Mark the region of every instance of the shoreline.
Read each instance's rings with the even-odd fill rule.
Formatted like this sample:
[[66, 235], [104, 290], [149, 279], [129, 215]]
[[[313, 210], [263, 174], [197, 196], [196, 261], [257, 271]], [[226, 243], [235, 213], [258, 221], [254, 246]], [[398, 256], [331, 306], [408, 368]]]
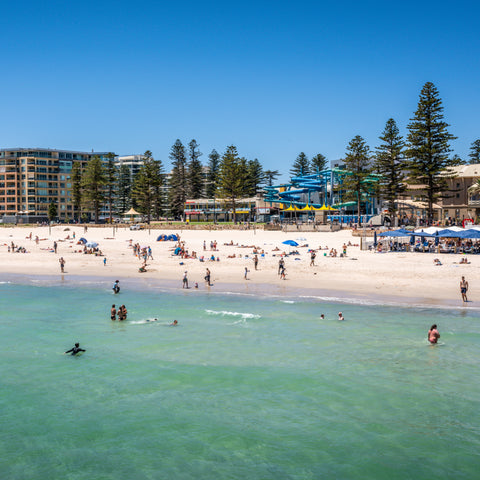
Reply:
[[[118, 230], [113, 238], [111, 227], [100, 227], [84, 232], [84, 228], [73, 226], [51, 227], [51, 235], [48, 227], [15, 227], [0, 229], [0, 281], [9, 276], [13, 279], [43, 278], [58, 284], [60, 277], [59, 257], [66, 259], [64, 282], [71, 278], [89, 283], [106, 282], [109, 289], [116, 278], [122, 283], [134, 282], [148, 288], [151, 284], [170, 291], [182, 290], [182, 278], [186, 270], [191, 287], [198, 281], [200, 293], [208, 290], [204, 282], [205, 270], [210, 268], [212, 281], [211, 293], [281, 296], [287, 298], [333, 299], [332, 301], [398, 305], [402, 306], [417, 305], [475, 309], [475, 291], [480, 282], [480, 256], [468, 256], [469, 264], [458, 264], [463, 255], [394, 252], [382, 253], [361, 250], [350, 230], [334, 232], [305, 232], [294, 234], [276, 231], [228, 230], [217, 231], [203, 230], [181, 231], [180, 236], [190, 254], [196, 252], [197, 258], [181, 258], [173, 254], [176, 242], [156, 242], [159, 231], [152, 235], [147, 231]], [[140, 259], [133, 255], [130, 241], [152, 248], [154, 260], [147, 260], [147, 273], [139, 273]], [[83, 254], [77, 240], [82, 236], [99, 243], [103, 256]], [[470, 285], [468, 305], [462, 304], [458, 283], [464, 274]], [[287, 272], [286, 280], [281, 280], [278, 275], [279, 258], [284, 258]], [[25, 247], [28, 253], [9, 253], [8, 248], [12, 241], [15, 245]], [[301, 244], [293, 249], [282, 243], [295, 238]], [[316, 249], [315, 266], [310, 266], [310, 248]], [[254, 248], [258, 249], [258, 270], [254, 269]], [[343, 247], [349, 243], [347, 257], [340, 257]], [[336, 258], [328, 254], [333, 247], [339, 252]], [[433, 259], [439, 257], [443, 266], [434, 266]], [[217, 250], [209, 249], [210, 242], [217, 242]], [[54, 253], [52, 247], [55, 240], [59, 252]], [[209, 261], [212, 254], [221, 261]], [[244, 269], [248, 269], [248, 281], [244, 277]], [[290, 254], [292, 250], [298, 250], [298, 254]], [[74, 231], [77, 239], [71, 239]]]
[[[122, 290], [145, 291], [189, 295], [223, 296], [228, 295], [273, 299], [281, 299], [287, 303], [304, 302], [316, 302], [319, 306], [325, 303], [344, 305], [378, 306], [406, 308], [449, 309], [475, 311], [480, 311], [480, 306], [468, 301], [467, 305], [446, 299], [439, 302], [438, 299], [421, 297], [388, 296], [380, 294], [365, 294], [327, 289], [304, 289], [292, 288], [285, 292], [285, 288], [279, 288], [275, 286], [254, 284], [246, 286], [238, 283], [215, 285], [209, 288], [193, 288], [183, 289], [180, 282], [176, 285], [172, 285], [170, 281], [164, 279], [148, 278], [125, 278], [120, 280]], [[97, 286], [110, 292], [113, 279], [105, 276], [90, 276], [61, 274], [39, 275], [31, 275], [11, 273], [2, 274], [1, 284], [33, 285], [43, 287], [56, 286], [90, 288]]]

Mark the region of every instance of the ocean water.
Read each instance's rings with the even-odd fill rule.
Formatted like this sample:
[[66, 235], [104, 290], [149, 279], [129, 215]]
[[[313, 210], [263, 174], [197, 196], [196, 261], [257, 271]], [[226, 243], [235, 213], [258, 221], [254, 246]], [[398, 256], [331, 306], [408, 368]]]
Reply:
[[[190, 290], [169, 290], [152, 285], [124, 284], [120, 295], [112, 295], [110, 282], [68, 281], [56, 284], [41, 279], [20, 283], [0, 283], [0, 419], [0, 478], [5, 480], [46, 479], [297, 479], [480, 479], [479, 365], [480, 313], [472, 308], [431, 308], [418, 305], [385, 305], [339, 299], [241, 295]], [[112, 303], [127, 305], [128, 321], [112, 322], [108, 315]], [[441, 345], [429, 346], [425, 335], [433, 322], [439, 325]], [[77, 340], [87, 352], [77, 357], [63, 355]], [[336, 320], [340, 309], [347, 321]], [[180, 322], [178, 327], [168, 326], [175, 318]]]

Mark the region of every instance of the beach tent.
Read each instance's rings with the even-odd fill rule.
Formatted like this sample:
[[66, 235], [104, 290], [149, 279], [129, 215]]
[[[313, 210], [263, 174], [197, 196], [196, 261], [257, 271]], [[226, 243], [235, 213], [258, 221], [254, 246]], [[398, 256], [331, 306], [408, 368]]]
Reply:
[[395, 230], [383, 232], [378, 235], [381, 237], [389, 237], [393, 238], [398, 237], [408, 237], [412, 235], [412, 232], [409, 231], [404, 229], [397, 229], [399, 230]]
[[442, 227], [437, 227], [431, 226], [433, 227], [422, 228], [418, 228], [414, 231], [417, 232], [423, 232], [429, 234], [435, 234], [437, 231], [442, 230]]
[[457, 238], [459, 232], [454, 231], [450, 229], [445, 229], [438, 231], [438, 236], [442, 238]]
[[480, 231], [475, 229], [469, 229], [462, 232], [457, 232], [459, 236], [458, 238], [471, 239], [480, 239]]
[[86, 247], [91, 248], [96, 248], [98, 245], [98, 243], [93, 241], [88, 241], [90, 242], [86, 242]]

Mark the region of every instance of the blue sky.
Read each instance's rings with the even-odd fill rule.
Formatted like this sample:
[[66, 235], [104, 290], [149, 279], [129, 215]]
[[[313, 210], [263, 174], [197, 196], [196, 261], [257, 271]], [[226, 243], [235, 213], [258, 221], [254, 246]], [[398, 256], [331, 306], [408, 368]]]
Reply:
[[300, 150], [310, 157], [320, 152], [330, 159], [341, 158], [350, 139], [359, 134], [374, 148], [388, 118], [394, 117], [404, 135], [424, 83], [431, 80], [439, 90], [451, 132], [459, 138], [451, 144], [456, 154], [467, 158], [471, 142], [480, 137], [478, 114], [480, 110], [478, 7], [475, 2], [373, 2], [318, 2], [249, 1], [237, 2], [87, 1], [47, 1], [3, 2], [0, 8], [2, 53], [0, 141], [1, 147], [37, 147], [82, 150], [113, 151], [118, 154], [140, 153], [149, 149], [169, 167], [168, 153], [177, 137], [186, 144], [195, 137], [203, 154], [204, 163], [213, 147], [221, 153], [233, 143], [243, 157], [260, 159], [265, 168], [287, 172]]

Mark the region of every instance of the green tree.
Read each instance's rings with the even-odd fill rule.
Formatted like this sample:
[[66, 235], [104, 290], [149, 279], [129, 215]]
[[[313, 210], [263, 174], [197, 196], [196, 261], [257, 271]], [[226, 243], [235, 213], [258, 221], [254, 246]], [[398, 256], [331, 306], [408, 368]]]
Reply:
[[471, 143], [470, 151], [469, 155], [470, 159], [469, 163], [472, 164], [479, 164], [480, 162], [480, 139], [478, 139]]
[[326, 169], [327, 164], [327, 160], [325, 156], [319, 153], [319, 154], [315, 155], [311, 160], [311, 169], [312, 173], [315, 173], [320, 172]]
[[117, 169], [114, 161], [115, 155], [111, 152], [106, 155], [107, 159], [107, 163], [105, 167], [105, 173], [106, 181], [105, 190], [106, 200], [108, 205], [109, 211], [109, 222], [113, 224], [113, 213], [116, 195], [118, 186]]
[[82, 177], [81, 166], [80, 162], [74, 161], [72, 167], [71, 175], [72, 191], [73, 214], [73, 218], [79, 219], [81, 215], [82, 195]]
[[131, 193], [131, 189], [132, 183], [130, 170], [128, 166], [122, 163], [120, 166], [118, 173], [117, 203], [117, 208], [119, 212], [124, 213], [128, 210], [131, 204], [130, 197]]
[[427, 82], [421, 90], [417, 109], [408, 127], [406, 155], [408, 159], [409, 180], [413, 183], [425, 185], [425, 192], [423, 196], [428, 205], [428, 217], [429, 223], [433, 218], [433, 204], [439, 198], [444, 198], [448, 195], [441, 192], [446, 192], [448, 188], [446, 171], [450, 167], [458, 165], [458, 161], [449, 157], [451, 151], [449, 142], [456, 138], [447, 131], [449, 126], [444, 120], [442, 103], [437, 89], [433, 83]]
[[240, 161], [236, 147], [232, 145], [228, 147], [222, 157], [219, 170], [218, 183], [218, 195], [223, 198], [229, 200], [233, 210], [233, 220], [236, 224], [236, 200], [242, 196], [244, 189], [244, 172], [242, 166], [242, 162]]
[[264, 173], [266, 185], [271, 187], [272, 185], [273, 187], [273, 183], [280, 175], [280, 174], [278, 170], [266, 170]]
[[404, 148], [405, 144], [394, 119], [390, 118], [386, 123], [385, 129], [379, 138], [382, 142], [376, 149], [375, 170], [380, 176], [378, 184], [380, 195], [386, 199], [389, 211], [394, 218], [397, 210], [396, 200], [406, 189], [404, 170], [405, 166]]
[[265, 180], [265, 175], [261, 164], [258, 159], [256, 159], [247, 161], [246, 170], [246, 188], [245, 195], [248, 197], [252, 197], [256, 196], [259, 190], [259, 186], [263, 184]]
[[93, 213], [95, 223], [98, 223], [100, 209], [105, 199], [105, 187], [107, 180], [104, 167], [99, 156], [94, 156], [87, 164], [82, 176], [82, 198], [83, 206], [88, 212]]
[[54, 201], [50, 201], [52, 202], [49, 205], [48, 212], [48, 216], [49, 222], [52, 222], [57, 216], [57, 206]]
[[217, 186], [218, 174], [220, 162], [220, 156], [217, 151], [214, 148], [209, 155], [209, 157], [206, 192], [207, 198], [213, 198], [215, 194]]
[[185, 203], [187, 196], [187, 182], [186, 159], [186, 155], [185, 148], [180, 140], [178, 138], [170, 151], [169, 158], [171, 159], [173, 168], [170, 180], [169, 201], [170, 209], [174, 217], [177, 217], [183, 215]]
[[148, 150], [144, 153], [144, 159], [143, 164], [135, 177], [132, 192], [137, 207], [140, 212], [147, 217], [147, 222], [150, 223], [152, 215], [158, 218], [161, 211], [161, 204], [159, 188], [161, 187], [163, 178], [162, 173], [162, 167], [161, 162], [153, 159], [152, 152]]
[[199, 150], [199, 146], [193, 138], [188, 146], [188, 154], [189, 158], [187, 175], [188, 187], [188, 196], [193, 199], [203, 198], [205, 190], [205, 183], [202, 164], [199, 159], [202, 154]]
[[308, 158], [304, 152], [301, 152], [297, 157], [290, 170], [291, 177], [295, 177], [310, 174], [310, 166]]
[[370, 151], [368, 146], [365, 141], [361, 136], [357, 135], [348, 143], [345, 161], [346, 169], [348, 173], [345, 177], [343, 183], [343, 187], [346, 191], [346, 199], [350, 199], [357, 202], [357, 213], [359, 217], [359, 226], [360, 222], [362, 196], [369, 191], [370, 186], [367, 182], [367, 178], [370, 173]]

